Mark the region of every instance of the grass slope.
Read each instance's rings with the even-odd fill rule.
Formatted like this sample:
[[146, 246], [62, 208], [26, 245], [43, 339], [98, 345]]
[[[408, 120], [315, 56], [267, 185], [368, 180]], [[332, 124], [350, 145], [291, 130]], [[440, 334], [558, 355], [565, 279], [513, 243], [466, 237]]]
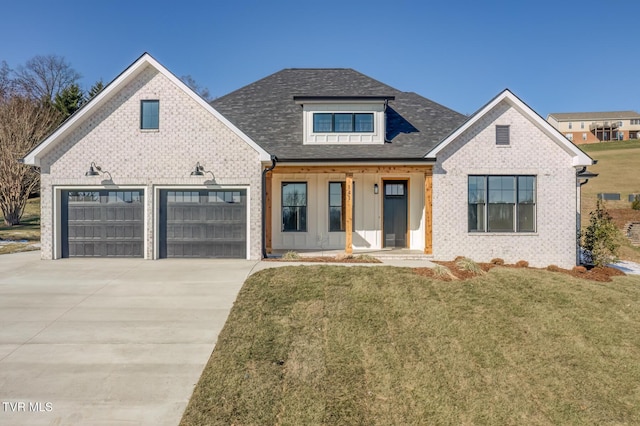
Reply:
[[243, 287], [183, 417], [181, 425], [224, 424], [558, 424], [639, 424], [640, 416], [640, 277], [624, 277], [607, 284], [588, 282], [552, 272], [498, 268], [484, 276], [462, 282], [443, 282], [415, 275], [410, 269], [384, 267], [296, 267], [268, 269], [250, 277]]
[[[589, 221], [589, 212], [596, 209], [597, 193], [621, 193], [621, 201], [607, 201], [606, 206], [615, 218], [619, 218], [618, 224], [621, 228], [627, 221], [640, 221], [640, 211], [632, 211], [626, 197], [631, 193], [640, 193], [640, 139], [631, 141], [611, 142], [596, 144], [580, 145], [589, 155], [598, 160], [598, 164], [588, 169], [600, 175], [590, 181], [582, 187], [581, 214], [581, 223], [583, 228], [587, 226]], [[621, 246], [620, 257], [624, 259], [640, 262], [640, 248], [631, 246], [628, 240], [624, 239]]]

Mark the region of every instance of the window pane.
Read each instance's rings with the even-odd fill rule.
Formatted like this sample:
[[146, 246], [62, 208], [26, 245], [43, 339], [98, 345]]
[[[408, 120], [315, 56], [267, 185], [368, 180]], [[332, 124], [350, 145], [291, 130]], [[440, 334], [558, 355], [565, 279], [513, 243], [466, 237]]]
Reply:
[[306, 231], [306, 207], [283, 207], [283, 231]]
[[514, 231], [514, 204], [488, 204], [488, 232], [510, 232]]
[[485, 205], [483, 204], [469, 204], [468, 211], [468, 221], [469, 231], [485, 231], [485, 221], [484, 217]]
[[489, 203], [515, 203], [515, 178], [512, 176], [488, 176]]
[[142, 100], [141, 103], [141, 129], [159, 129], [159, 100]]
[[355, 132], [374, 132], [373, 123], [373, 114], [355, 114]]
[[468, 201], [470, 204], [481, 203], [485, 203], [486, 201], [485, 176], [469, 176], [468, 189]]
[[315, 113], [313, 116], [314, 121], [313, 126], [313, 132], [332, 132], [332, 114], [328, 113]]
[[535, 232], [535, 204], [518, 204], [518, 232]]
[[337, 113], [334, 116], [334, 132], [353, 132], [353, 114]]
[[306, 183], [283, 183], [282, 189], [283, 187], [282, 195], [283, 193], [283, 198], [282, 202], [284, 206], [306, 206]]
[[519, 176], [518, 179], [518, 203], [535, 203], [535, 177], [531, 176]]
[[342, 207], [336, 207], [330, 206], [329, 211], [329, 231], [334, 232], [343, 231], [345, 230], [344, 225], [344, 218], [343, 211]]

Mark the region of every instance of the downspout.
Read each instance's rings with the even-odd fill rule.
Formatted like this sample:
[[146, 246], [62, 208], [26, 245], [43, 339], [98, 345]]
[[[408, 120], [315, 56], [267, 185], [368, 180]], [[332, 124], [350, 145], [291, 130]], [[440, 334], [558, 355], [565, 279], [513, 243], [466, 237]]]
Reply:
[[267, 258], [266, 245], [266, 181], [266, 174], [271, 171], [276, 167], [277, 159], [276, 155], [271, 155], [272, 166], [265, 168], [262, 172], [262, 203], [261, 226], [261, 237], [262, 259]]

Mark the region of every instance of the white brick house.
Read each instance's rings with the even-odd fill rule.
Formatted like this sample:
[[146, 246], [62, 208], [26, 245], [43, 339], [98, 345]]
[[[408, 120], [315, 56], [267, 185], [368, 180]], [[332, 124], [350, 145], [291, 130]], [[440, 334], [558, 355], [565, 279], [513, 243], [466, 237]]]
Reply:
[[469, 118], [413, 93], [401, 92], [350, 69], [290, 69], [274, 74], [208, 104], [146, 53], [23, 159], [26, 163], [42, 167], [42, 258], [49, 259], [78, 256], [135, 256], [153, 259], [168, 257], [235, 257], [256, 259], [273, 250], [342, 249], [346, 251], [412, 249], [445, 261], [461, 254], [483, 262], [499, 256], [509, 262], [527, 260], [534, 266], [556, 265], [567, 267], [575, 264], [580, 180], [577, 174], [593, 161], [510, 92], [506, 90]]

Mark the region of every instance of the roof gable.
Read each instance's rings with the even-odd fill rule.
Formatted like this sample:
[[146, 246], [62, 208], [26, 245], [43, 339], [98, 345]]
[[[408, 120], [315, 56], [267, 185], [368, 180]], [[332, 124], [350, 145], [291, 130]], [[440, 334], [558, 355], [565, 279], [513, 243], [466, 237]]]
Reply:
[[145, 53], [126, 69], [85, 105], [65, 121], [50, 135], [26, 155], [23, 159], [24, 164], [39, 166], [41, 158], [45, 155], [60, 141], [80, 125], [83, 121], [115, 95], [124, 87], [138, 76], [147, 66], [151, 66], [183, 91], [209, 112], [260, 154], [260, 161], [270, 161], [270, 156], [266, 151], [230, 122], [183, 82], [147, 53]]
[[506, 102], [517, 110], [525, 117], [536, 126], [573, 158], [572, 162], [574, 166], [587, 166], [593, 164], [593, 160], [585, 153], [549, 123], [543, 119], [532, 109], [510, 91], [505, 89], [479, 110], [460, 126], [440, 142], [437, 146], [427, 153], [425, 158], [430, 159], [435, 159], [440, 152], [462, 134], [480, 120], [501, 102]]

